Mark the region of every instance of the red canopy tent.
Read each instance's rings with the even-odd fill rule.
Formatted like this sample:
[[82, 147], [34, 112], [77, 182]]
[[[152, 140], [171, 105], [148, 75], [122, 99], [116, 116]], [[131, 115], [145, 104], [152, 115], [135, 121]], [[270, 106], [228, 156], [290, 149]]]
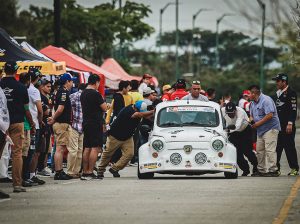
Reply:
[[[105, 60], [101, 66], [101, 68], [102, 68], [107, 71], [112, 73], [115, 74], [119, 75], [122, 79], [123, 80], [136, 80], [140, 81], [142, 77], [136, 76], [132, 76], [127, 73], [120, 65], [116, 60], [112, 58], [109, 58]], [[152, 80], [153, 84], [157, 87], [158, 85], [158, 81], [156, 77], [153, 77]]]
[[101, 79], [101, 82], [99, 90], [103, 95], [105, 86], [115, 89], [118, 88], [118, 84], [121, 79], [120, 77], [109, 72], [90, 62], [68, 51], [63, 48], [59, 48], [49, 45], [49, 46], [42, 49], [39, 51], [48, 57], [55, 61], [65, 61], [68, 68], [73, 69], [80, 71], [90, 72], [96, 74], [100, 75]]

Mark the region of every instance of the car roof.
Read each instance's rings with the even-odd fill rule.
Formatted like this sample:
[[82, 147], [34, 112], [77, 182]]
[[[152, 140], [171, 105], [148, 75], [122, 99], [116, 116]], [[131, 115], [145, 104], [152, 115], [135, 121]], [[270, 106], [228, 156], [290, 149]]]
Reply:
[[165, 101], [161, 103], [160, 103], [156, 106], [156, 110], [160, 110], [166, 107], [181, 106], [207, 106], [212, 107], [218, 110], [220, 110], [220, 105], [214, 102], [210, 101], [208, 102], [196, 100], [175, 100], [171, 101]]

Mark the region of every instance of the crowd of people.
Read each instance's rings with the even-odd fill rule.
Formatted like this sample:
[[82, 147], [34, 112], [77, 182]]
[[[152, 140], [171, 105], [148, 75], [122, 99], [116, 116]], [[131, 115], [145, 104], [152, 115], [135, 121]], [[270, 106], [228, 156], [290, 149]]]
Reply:
[[[12, 182], [14, 193], [26, 192], [27, 187], [46, 184], [39, 176], [54, 176], [54, 180], [66, 180], [77, 178], [83, 180], [102, 179], [107, 166], [110, 166], [109, 171], [114, 177], [120, 177], [119, 171], [128, 165], [136, 166], [138, 158], [138, 147], [148, 141], [149, 130], [153, 125], [153, 118], [155, 106], [163, 101], [180, 100], [216, 101], [216, 90], [209, 87], [205, 92], [201, 87], [200, 81], [192, 81], [190, 91], [187, 91], [187, 82], [181, 78], [173, 85], [167, 84], [162, 87], [162, 95], [151, 83], [151, 75], [145, 74], [140, 82], [136, 80], [128, 81], [120, 81], [118, 91], [114, 93], [111, 103], [106, 103], [102, 95], [97, 91], [100, 84], [100, 77], [94, 74], [90, 75], [87, 84], [77, 84], [74, 92], [75, 77], [68, 73], [63, 74], [55, 85], [43, 76], [38, 69], [32, 68], [26, 73], [21, 73], [17, 81], [16, 76], [18, 68], [17, 62], [6, 62], [3, 71], [5, 75], [0, 79], [0, 103], [1, 107], [0, 124], [0, 158], [0, 182]], [[230, 94], [225, 94], [219, 102], [226, 125], [235, 125], [235, 130], [230, 130], [229, 139], [237, 149], [237, 163], [243, 172], [242, 176], [250, 175], [250, 167], [245, 156], [252, 165], [252, 176], [267, 176], [276, 177], [280, 175], [280, 160], [284, 148], [291, 171], [288, 175], [299, 176], [299, 168], [295, 143], [295, 124], [297, 113], [297, 95], [288, 84], [288, 75], [279, 73], [274, 79], [278, 89], [273, 99], [261, 92], [259, 86], [253, 85], [243, 92], [238, 104], [234, 103]], [[8, 174], [8, 165], [11, 157], [12, 163], [12, 179]], [[0, 192], [1, 199], [9, 197], [6, 193]], [[51, 166], [47, 163], [50, 153], [52, 155]], [[99, 164], [96, 168], [96, 163], [100, 156]]]

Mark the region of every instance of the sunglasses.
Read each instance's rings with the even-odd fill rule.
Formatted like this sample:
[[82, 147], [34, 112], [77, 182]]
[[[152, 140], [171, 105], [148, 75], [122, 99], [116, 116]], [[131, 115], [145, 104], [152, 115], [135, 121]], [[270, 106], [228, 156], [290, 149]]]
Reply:
[[192, 84], [196, 84], [200, 85], [200, 81], [192, 81]]
[[200, 88], [193, 88], [191, 89], [196, 90], [200, 91]]

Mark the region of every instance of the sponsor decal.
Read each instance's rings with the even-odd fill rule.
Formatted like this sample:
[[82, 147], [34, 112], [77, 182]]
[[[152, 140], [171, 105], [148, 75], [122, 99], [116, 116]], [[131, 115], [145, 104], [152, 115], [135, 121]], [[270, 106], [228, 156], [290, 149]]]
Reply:
[[216, 110], [214, 108], [210, 107], [198, 107], [192, 106], [194, 107], [169, 107], [165, 110], [168, 112], [208, 112], [212, 113]]
[[7, 50], [0, 48], [0, 56], [5, 56], [5, 51]]
[[158, 165], [157, 163], [147, 163], [149, 164], [144, 164], [144, 168], [147, 169], [155, 169], [159, 166]]
[[192, 152], [192, 146], [190, 145], [185, 145], [183, 148], [183, 149], [187, 154]]
[[233, 164], [229, 163], [219, 163], [219, 167], [226, 169], [233, 169], [234, 168]]

